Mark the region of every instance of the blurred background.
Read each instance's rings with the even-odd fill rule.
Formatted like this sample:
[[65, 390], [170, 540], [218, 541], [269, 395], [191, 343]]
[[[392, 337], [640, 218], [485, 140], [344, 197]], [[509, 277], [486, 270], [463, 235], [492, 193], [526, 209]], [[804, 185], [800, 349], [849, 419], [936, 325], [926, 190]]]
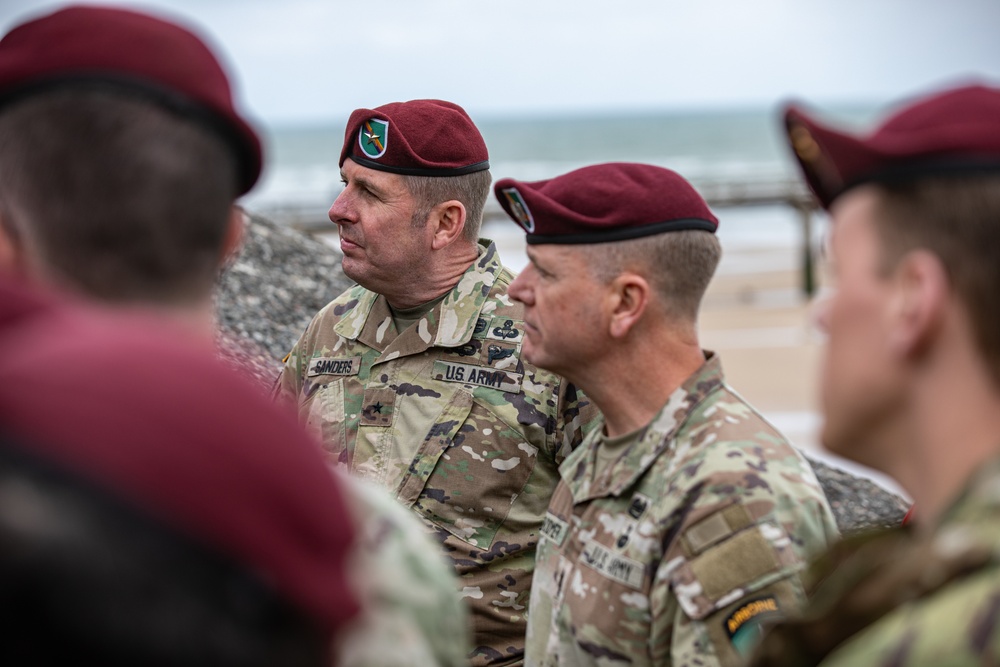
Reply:
[[[413, 98], [443, 98], [462, 104], [482, 131], [489, 147], [494, 178], [544, 179], [583, 165], [607, 161], [642, 161], [674, 169], [695, 183], [718, 214], [725, 258], [706, 300], [701, 326], [705, 346], [721, 352], [729, 381], [801, 447], [820, 458], [871, 477], [898, 491], [892, 481], [824, 453], [817, 443], [816, 389], [823, 339], [811, 324], [811, 304], [832, 286], [821, 258], [827, 218], [812, 207], [781, 137], [780, 108], [791, 100], [805, 103], [834, 123], [864, 129], [904, 98], [936, 88], [977, 80], [1000, 86], [1000, 3], [995, 0], [650, 0], [508, 0], [502, 4], [454, 0], [383, 0], [371, 3], [330, 0], [110, 0], [100, 4], [135, 7], [184, 22], [216, 46], [235, 81], [237, 98], [265, 136], [266, 165], [262, 181], [242, 201], [248, 209], [311, 231], [336, 247], [336, 234], [320, 225], [340, 188], [338, 160], [346, 118], [353, 109]], [[516, 270], [524, 266], [523, 235], [491, 205], [483, 233], [497, 241], [506, 263]], [[69, 3], [44, 0], [0, 0], [0, 28], [4, 33], [19, 22]]]

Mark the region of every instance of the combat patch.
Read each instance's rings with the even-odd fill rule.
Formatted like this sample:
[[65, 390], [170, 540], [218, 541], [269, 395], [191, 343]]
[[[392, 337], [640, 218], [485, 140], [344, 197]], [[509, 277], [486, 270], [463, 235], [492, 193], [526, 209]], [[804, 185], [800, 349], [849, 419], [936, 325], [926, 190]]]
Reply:
[[642, 564], [637, 561], [616, 554], [605, 546], [593, 541], [588, 541], [580, 557], [581, 562], [606, 577], [612, 579], [635, 589], [641, 589], [644, 578], [644, 569]]
[[356, 375], [359, 373], [361, 365], [361, 357], [340, 358], [326, 357], [321, 357], [310, 360], [307, 373], [307, 377], [313, 377], [321, 375], [334, 375], [343, 376]]
[[523, 374], [504, 371], [491, 368], [438, 360], [434, 362], [433, 376], [437, 381], [458, 382], [486, 387], [509, 393], [520, 393]]
[[760, 640], [766, 623], [781, 620], [784, 616], [776, 597], [769, 595], [746, 601], [722, 621], [723, 628], [737, 652], [746, 656]]
[[550, 513], [547, 513], [544, 518], [540, 530], [540, 534], [546, 538], [554, 542], [557, 546], [561, 547], [568, 532], [568, 524]]

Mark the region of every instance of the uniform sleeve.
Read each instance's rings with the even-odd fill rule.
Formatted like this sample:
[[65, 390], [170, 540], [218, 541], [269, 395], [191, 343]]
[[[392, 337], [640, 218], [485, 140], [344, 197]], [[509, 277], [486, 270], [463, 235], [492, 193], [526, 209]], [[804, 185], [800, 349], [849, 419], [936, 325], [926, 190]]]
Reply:
[[730, 666], [743, 664], [768, 625], [780, 620], [801, 607], [804, 597], [799, 579], [801, 566], [788, 549], [781, 548], [789, 540], [780, 525], [767, 521], [755, 522], [740, 503], [731, 503], [684, 527], [657, 573], [651, 598], [653, 617], [651, 647], [655, 662]]
[[302, 390], [303, 376], [301, 369], [301, 351], [304, 340], [300, 339], [282, 361], [282, 367], [271, 388], [271, 400], [294, 407]]

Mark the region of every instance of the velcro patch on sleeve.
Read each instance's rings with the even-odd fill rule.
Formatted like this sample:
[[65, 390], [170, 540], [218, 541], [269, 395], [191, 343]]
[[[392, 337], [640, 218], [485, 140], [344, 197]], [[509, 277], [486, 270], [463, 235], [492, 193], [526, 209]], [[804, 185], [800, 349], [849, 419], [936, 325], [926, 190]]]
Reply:
[[359, 374], [361, 365], [361, 357], [338, 358], [328, 357], [319, 357], [311, 360], [308, 367], [307, 376], [312, 377], [323, 375], [328, 375], [347, 376]]
[[691, 569], [707, 597], [711, 599], [718, 599], [736, 589], [743, 588], [771, 573], [778, 571], [780, 566], [772, 546], [759, 530], [751, 528], [743, 531], [716, 545], [690, 561]]
[[691, 556], [696, 556], [712, 546], [751, 525], [753, 521], [746, 509], [741, 505], [735, 504], [727, 507], [708, 516], [689, 527], [683, 534], [682, 540], [687, 552]]

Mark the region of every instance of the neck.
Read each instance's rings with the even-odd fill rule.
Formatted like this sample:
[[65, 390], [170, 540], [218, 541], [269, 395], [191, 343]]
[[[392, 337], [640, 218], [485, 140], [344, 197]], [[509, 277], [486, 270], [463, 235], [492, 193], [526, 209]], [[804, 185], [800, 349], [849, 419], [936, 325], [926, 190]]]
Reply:
[[632, 432], [649, 424], [674, 392], [706, 361], [693, 328], [680, 330], [659, 325], [642, 327], [614, 343], [607, 352], [591, 363], [580, 365], [587, 369], [575, 383], [589, 396], [604, 415], [608, 437], [616, 437]]
[[915, 524], [926, 529], [933, 528], [961, 492], [975, 471], [1000, 454], [1000, 392], [987, 370], [987, 363], [968, 346], [945, 358], [933, 360], [918, 372], [922, 375], [911, 383], [913, 389], [906, 413], [899, 420], [907, 425], [905, 432], [893, 435], [898, 447], [885, 471], [896, 479], [914, 499], [918, 520]]
[[446, 248], [433, 253], [428, 257], [427, 264], [417, 279], [405, 281], [396, 292], [383, 294], [392, 308], [399, 309], [406, 309], [415, 307], [433, 300], [449, 292], [458, 284], [462, 277], [478, 257], [478, 245], [474, 243], [455, 243]]

